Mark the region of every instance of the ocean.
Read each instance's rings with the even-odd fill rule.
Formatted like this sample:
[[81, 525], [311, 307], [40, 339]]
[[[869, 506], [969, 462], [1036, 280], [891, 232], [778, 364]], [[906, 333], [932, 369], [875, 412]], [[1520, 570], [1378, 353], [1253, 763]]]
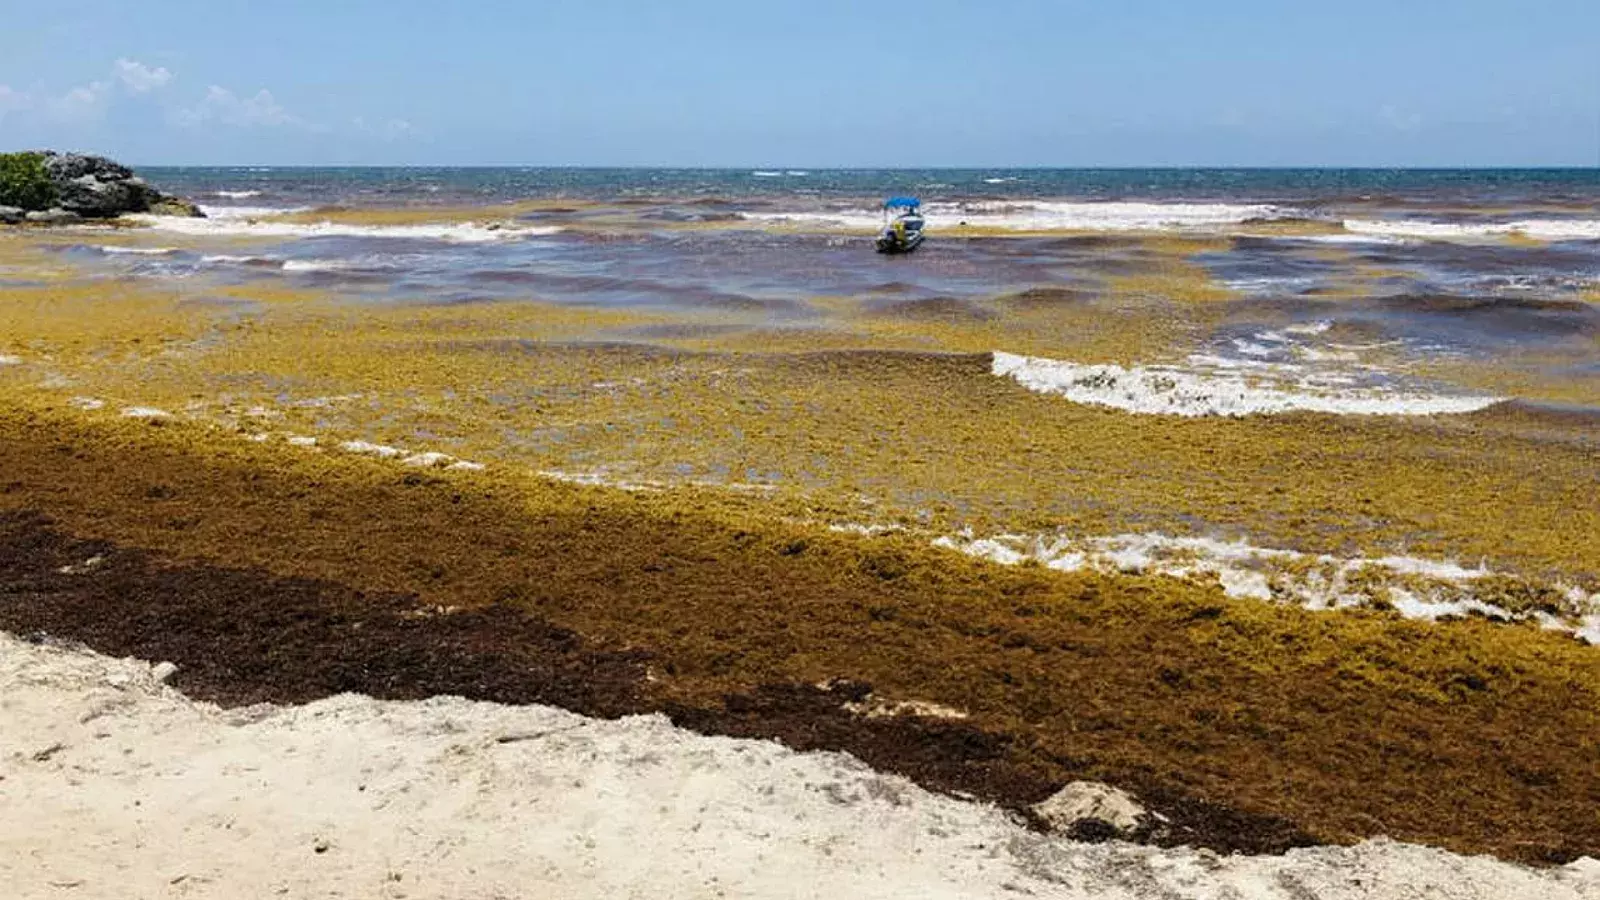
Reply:
[[[302, 702], [336, 692], [559, 704], [609, 717], [659, 711], [710, 732], [846, 751], [927, 785], [1022, 811], [1070, 781], [1097, 780], [1135, 791], [1195, 846], [1262, 852], [1379, 835], [1544, 865], [1600, 851], [1593, 808], [1600, 566], [1600, 174], [1594, 171], [218, 169], [144, 169], [152, 183], [200, 202], [208, 216], [0, 230], [0, 559], [8, 561], [4, 628], [178, 665], [176, 686], [239, 702]], [[922, 198], [929, 238], [914, 255], [874, 253], [886, 195]]]
[[1227, 201], [1300, 204], [1401, 202], [1429, 206], [1459, 204], [1575, 205], [1592, 211], [1600, 198], [1600, 169], [948, 169], [902, 170], [490, 168], [395, 168], [147, 167], [140, 172], [173, 191], [201, 199], [240, 199], [244, 193], [275, 205], [499, 202], [526, 199], [662, 199], [720, 197], [744, 201], [869, 200], [895, 194], [921, 193], [924, 200], [1062, 199], [1067, 200]]
[[[1103, 359], [1034, 362], [1055, 372], [1041, 383], [1073, 383], [1090, 363], [1159, 363], [1154, 373], [1129, 370], [1113, 392], [1076, 391], [1077, 396], [1178, 413], [1288, 408], [1416, 411], [1460, 407], [1494, 395], [1497, 374], [1462, 363], [1539, 356], [1533, 375], [1558, 388], [1537, 399], [1584, 405], [1593, 399], [1594, 339], [1600, 328], [1600, 170], [812, 170], [155, 168], [144, 174], [167, 190], [198, 199], [211, 218], [157, 221], [138, 246], [68, 247], [76, 261], [135, 276], [183, 278], [187, 284], [279, 285], [386, 302], [449, 304], [519, 300], [705, 316], [741, 311], [772, 327], [815, 328], [827, 318], [825, 298], [854, 297], [869, 307], [925, 317], [942, 306], [949, 315], [1035, 290], [1105, 295], [1111, 283], [1145, 286], [1132, 297], [1199, 291], [1227, 301], [1226, 315], [1150, 360], [1125, 351]], [[870, 236], [882, 225], [881, 198], [904, 193], [923, 198], [931, 241], [909, 259], [887, 259], [870, 252]], [[1257, 385], [1215, 401], [1204, 386], [1232, 386], [1243, 372]], [[1200, 378], [1196, 391], [1150, 391], [1152, 382]]]

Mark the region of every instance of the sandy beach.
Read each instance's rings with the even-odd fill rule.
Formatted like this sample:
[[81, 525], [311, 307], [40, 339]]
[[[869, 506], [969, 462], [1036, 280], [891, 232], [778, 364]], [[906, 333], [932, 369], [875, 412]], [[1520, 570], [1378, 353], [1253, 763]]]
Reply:
[[792, 752], [768, 742], [701, 737], [653, 716], [600, 721], [541, 706], [508, 707], [449, 698], [391, 703], [346, 694], [298, 707], [256, 705], [229, 710], [190, 701], [158, 680], [161, 671], [145, 663], [0, 637], [0, 716], [4, 716], [0, 792], [8, 808], [28, 811], [0, 825], [0, 873], [18, 900], [63, 897], [765, 897], [981, 897], [1136, 898], [1224, 896], [1326, 900], [1410, 896], [1461, 898], [1544, 897], [1561, 900], [1600, 896], [1600, 865], [1592, 859], [1540, 871], [1385, 841], [1252, 858], [1115, 843], [1083, 844], [1040, 836], [993, 807], [931, 794], [902, 778], [881, 775], [845, 754]]

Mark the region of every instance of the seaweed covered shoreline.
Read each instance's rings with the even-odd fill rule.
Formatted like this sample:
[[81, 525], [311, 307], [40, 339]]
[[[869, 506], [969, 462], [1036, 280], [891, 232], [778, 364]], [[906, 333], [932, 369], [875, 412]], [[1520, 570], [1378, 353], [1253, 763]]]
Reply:
[[[1546, 867], [1600, 852], [1600, 421], [1599, 318], [1581, 209], [1488, 211], [1442, 228], [1408, 205], [1340, 208], [1357, 223], [1239, 218], [1236, 204], [1020, 202], [887, 267], [832, 224], [762, 218], [804, 212], [805, 196], [729, 201], [666, 195], [476, 201], [417, 195], [408, 174], [227, 172], [176, 183], [219, 203], [212, 218], [0, 230], [0, 630], [26, 638], [14, 658], [86, 662], [59, 643], [178, 666], [172, 683], [197, 700], [424, 717], [441, 694], [504, 703], [513, 719], [549, 704], [604, 718], [660, 712], [685, 729], [849, 754], [931, 790], [1001, 805], [1015, 842], [1066, 840], [1019, 830], [1064, 785], [1096, 781], [1131, 793], [1167, 824], [1136, 836], [1156, 843], [1347, 860], [1386, 850], [1295, 847], [1386, 837]], [[338, 190], [367, 189], [372, 177], [400, 193], [340, 206]]]
[[[711, 496], [653, 495], [489, 473], [416, 471], [379, 460], [288, 452], [191, 423], [86, 417], [76, 410], [14, 407], [0, 418], [5, 582], [0, 627], [18, 633], [43, 631], [108, 652], [173, 659], [183, 689], [224, 701], [301, 701], [353, 689], [399, 698], [451, 692], [484, 699], [553, 702], [604, 715], [657, 709], [707, 732], [776, 738], [803, 749], [845, 749], [927, 785], [1023, 808], [1070, 779], [1091, 778], [1130, 788], [1185, 826], [1188, 841], [1221, 849], [1276, 850], [1310, 840], [1341, 843], [1377, 835], [1544, 864], [1600, 852], [1592, 805], [1600, 786], [1593, 764], [1600, 704], [1600, 652], [1562, 635], [1480, 621], [1422, 624], [1375, 612], [1320, 614], [1229, 598], [1218, 588], [1180, 580], [1004, 568], [890, 536], [853, 535], [757, 515]], [[868, 692], [885, 702], [959, 711], [961, 719], [913, 714], [866, 719], [843, 708]]]

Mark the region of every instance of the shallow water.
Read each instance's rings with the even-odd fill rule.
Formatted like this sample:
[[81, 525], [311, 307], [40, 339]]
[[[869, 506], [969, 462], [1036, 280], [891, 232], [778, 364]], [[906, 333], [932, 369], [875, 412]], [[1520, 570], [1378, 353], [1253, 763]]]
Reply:
[[[119, 347], [89, 344], [80, 368], [68, 367], [27, 316], [1, 351], [23, 361], [10, 376], [89, 395], [138, 384], [123, 406], [284, 407], [298, 428], [384, 445], [431, 447], [604, 481], [749, 483], [889, 499], [899, 513], [959, 523], [979, 514], [1042, 529], [1089, 509], [1105, 527], [1221, 529], [1279, 471], [1277, 462], [1211, 462], [1219, 442], [1286, 442], [1311, 453], [1310, 428], [1243, 421], [1315, 414], [1349, 421], [1332, 438], [1359, 447], [1349, 470], [1371, 482], [1424, 477], [1431, 439], [1418, 422], [1492, 423], [1501, 438], [1587, 446], [1592, 429], [1487, 412], [1510, 403], [1600, 412], [1600, 239], [1567, 240], [1600, 222], [1600, 181], [1595, 172], [985, 171], [314, 170], [186, 169], [148, 172], [163, 188], [201, 198], [209, 219], [146, 219], [135, 229], [80, 228], [28, 233], [43, 262], [6, 261], [21, 280], [49, 268], [65, 291], [139, 291], [150, 311], [164, 291], [181, 299], [130, 352], [161, 351], [129, 368]], [[1190, 486], [1114, 442], [1087, 448], [1082, 427], [1163, 440], [1170, 416], [1228, 420], [1228, 432], [1191, 435], [1185, 463], [1226, 481], [1215, 502], [1089, 499], [1035, 484], [1097, 476], [1092, 493], [1117, 493], [1125, 477]], [[871, 252], [876, 197], [915, 191], [927, 201], [930, 241], [915, 255], [888, 258]], [[1401, 476], [1376, 447], [1391, 439], [1378, 419], [1406, 420], [1418, 457]], [[1488, 542], [1488, 522], [1437, 529], [1408, 521], [1389, 533], [1458, 548], [1463, 527]], [[1365, 514], [1307, 496], [1299, 501], [1332, 540]], [[1256, 515], [1247, 526], [1266, 546], [1303, 537], [1289, 514]], [[63, 330], [98, 328], [111, 340], [128, 334], [61, 308]], [[1469, 451], [1492, 460], [1527, 448], [1480, 445]], [[305, 417], [294, 404], [351, 396]], [[1295, 491], [1338, 491], [1321, 472]], [[1600, 563], [1586, 559], [1562, 570], [1586, 578]], [[1040, 459], [1050, 442], [1081, 456]], [[989, 392], [1032, 392], [1039, 407]], [[928, 413], [946, 403], [963, 423]], [[1106, 413], [1150, 422], [1110, 423]]]
[[[1587, 402], [1600, 394], [1589, 373], [1600, 328], [1600, 178], [1593, 170], [1497, 171], [863, 171], [178, 169], [149, 172], [162, 186], [206, 200], [210, 220], [152, 220], [150, 229], [110, 246], [92, 231], [60, 250], [76, 265], [104, 274], [204, 284], [308, 290], [373, 302], [449, 304], [528, 301], [685, 314], [701, 329], [730, 314], [749, 327], [812, 328], [847, 299], [868, 314], [958, 325], [1014, 321], [1015, 305], [992, 307], [997, 298], [1088, 297], [1120, 315], [1184, 323], [1179, 339], [1102, 350], [1124, 363], [1202, 361], [1204, 369], [1230, 368], [1340, 384], [1475, 396], [1499, 376], [1485, 370], [1455, 382], [1409, 370], [1475, 359], [1502, 366], [1534, 354], [1527, 372], [1571, 372], [1572, 387], [1525, 399]], [[878, 195], [916, 191], [926, 198], [932, 240], [914, 256], [888, 259], [869, 252]], [[1029, 346], [961, 347], [1036, 353], [1079, 363], [1071, 333], [1033, 330]], [[1150, 308], [1163, 301], [1229, 300], [1226, 317]], [[1272, 341], [1284, 325], [1318, 325], [1288, 346]]]

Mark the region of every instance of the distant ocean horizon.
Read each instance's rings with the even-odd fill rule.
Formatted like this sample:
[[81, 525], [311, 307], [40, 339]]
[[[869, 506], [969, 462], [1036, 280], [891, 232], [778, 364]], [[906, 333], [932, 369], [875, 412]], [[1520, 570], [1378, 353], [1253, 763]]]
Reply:
[[1282, 168], [1150, 167], [770, 168], [462, 166], [235, 166], [142, 166], [144, 175], [171, 190], [225, 201], [258, 198], [270, 205], [499, 202], [522, 199], [645, 197], [709, 197], [814, 200], [863, 199], [889, 193], [918, 193], [926, 199], [996, 199], [1133, 200], [1151, 202], [1220, 201], [1255, 203], [1434, 203], [1600, 204], [1600, 168]]

